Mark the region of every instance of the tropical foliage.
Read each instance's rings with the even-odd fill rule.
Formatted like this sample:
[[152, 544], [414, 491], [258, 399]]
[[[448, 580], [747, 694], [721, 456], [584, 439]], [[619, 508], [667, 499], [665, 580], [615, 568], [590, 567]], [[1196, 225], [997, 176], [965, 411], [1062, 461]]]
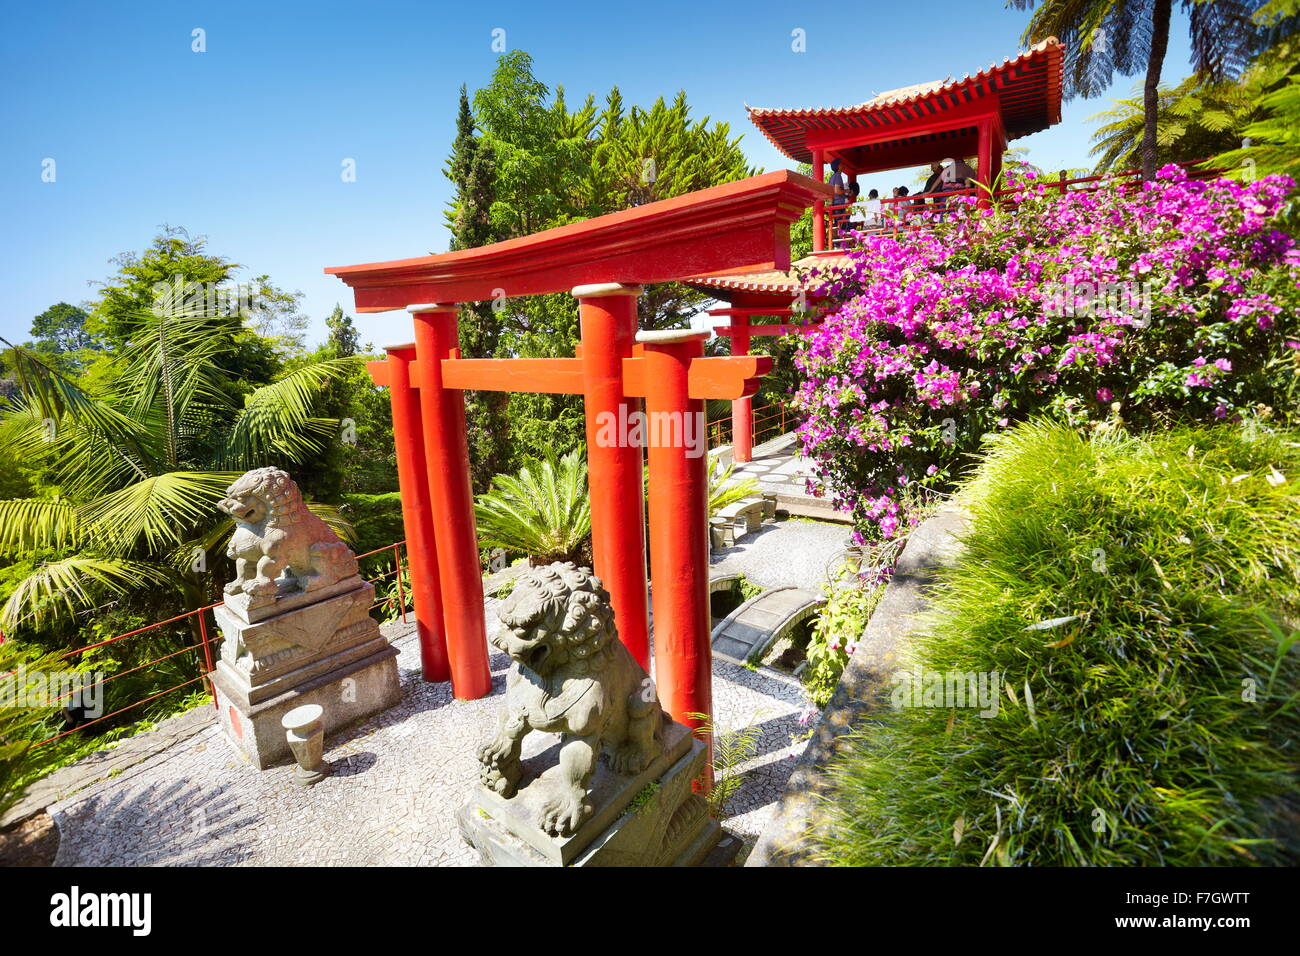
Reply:
[[351, 364], [346, 358], [310, 363], [248, 394], [241, 408], [231, 400], [220, 361], [233, 347], [230, 335], [221, 334], [227, 318], [162, 301], [150, 311], [131, 317], [132, 338], [117, 351], [101, 382], [80, 384], [50, 367], [34, 352], [15, 346], [8, 355], [20, 389], [0, 423], [0, 454], [40, 464], [45, 494], [0, 502], [0, 554], [32, 552], [48, 556], [13, 588], [0, 611], [0, 626], [8, 631], [47, 624], [134, 589], [172, 589], [191, 607], [200, 606], [212, 589], [206, 569], [219, 561], [221, 543], [232, 525], [214, 508], [230, 481], [242, 470], [271, 463], [292, 463], [321, 453], [337, 432], [337, 423], [312, 414], [317, 391]]
[[[669, 101], [661, 97], [648, 107], [627, 106], [617, 88], [611, 89], [600, 107], [590, 95], [573, 109], [563, 88], [552, 90], [534, 74], [531, 56], [517, 49], [501, 56], [487, 86], [461, 97], [456, 140], [446, 171], [458, 190], [446, 214], [457, 249], [511, 238], [746, 177], [754, 173], [727, 124], [692, 116], [684, 92]], [[483, 489], [494, 473], [515, 468], [532, 449], [550, 447], [562, 452], [580, 446], [585, 430], [578, 396], [518, 393], [505, 396], [469, 393], [471, 463], [476, 488]], [[463, 355], [541, 357], [572, 354], [579, 338], [578, 306], [570, 294], [513, 297], [507, 287], [496, 300], [463, 307], [461, 329]], [[679, 283], [648, 286], [638, 300], [642, 328], [662, 328], [681, 324], [706, 298]]]
[[733, 461], [723, 465], [719, 456], [711, 454], [709, 458], [709, 517], [717, 516], [727, 506], [758, 494], [758, 486], [756, 480], [751, 477], [733, 481], [731, 477], [735, 466]]
[[38, 655], [14, 641], [0, 642], [0, 820], [22, 798], [32, 767], [31, 744], [36, 740], [51, 709], [28, 705], [29, 692], [44, 691], [47, 685], [43, 676], [49, 672], [67, 669], [58, 655]]
[[[1249, 85], [1234, 83], [1206, 84], [1191, 76], [1173, 89], [1161, 86], [1158, 99], [1156, 143], [1165, 162], [1191, 163], [1204, 161], [1239, 146], [1243, 130], [1257, 110], [1257, 97]], [[1141, 148], [1145, 127], [1145, 106], [1140, 96], [1117, 100], [1113, 107], [1088, 118], [1101, 124], [1093, 134], [1091, 155], [1097, 158], [1094, 173], [1134, 169], [1141, 167]]]
[[[1158, 141], [1159, 87], [1170, 31], [1174, 0], [1023, 0], [1011, 0], [1017, 9], [1035, 9], [1022, 39], [1034, 43], [1056, 36], [1065, 46], [1063, 81], [1065, 97], [1098, 95], [1108, 87], [1116, 73], [1127, 77], [1143, 71], [1143, 133], [1140, 152], [1144, 178], [1152, 179], [1159, 164], [1170, 160], [1160, 153]], [[1181, 8], [1188, 13], [1194, 75], [1210, 82], [1236, 78], [1250, 60], [1268, 44], [1267, 32], [1251, 17], [1262, 4], [1257, 0], [1182, 0]]]

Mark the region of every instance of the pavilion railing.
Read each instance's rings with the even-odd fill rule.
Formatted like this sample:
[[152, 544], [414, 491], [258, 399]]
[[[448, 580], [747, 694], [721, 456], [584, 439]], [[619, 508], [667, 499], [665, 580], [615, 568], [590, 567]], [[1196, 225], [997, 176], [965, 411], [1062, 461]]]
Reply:
[[[59, 655], [61, 660], [73, 661], [90, 651], [133, 639], [140, 639], [164, 629], [188, 629], [191, 642], [169, 652], [92, 682], [102, 695], [105, 686], [126, 676], [146, 671], [173, 659], [186, 660], [182, 655], [194, 655], [193, 661], [201, 670], [198, 676], [149, 693], [141, 698], [116, 707], [110, 712], [83, 722], [34, 743], [32, 747], [39, 747], [80, 732], [180, 690], [202, 683], [216, 708], [216, 695], [208, 676], [215, 666], [214, 645], [221, 637], [211, 612], [223, 602], [217, 602], [97, 642], [65, 651]], [[407, 622], [407, 601], [409, 592], [409, 577], [404, 558], [405, 541], [400, 541], [357, 556], [358, 561], [391, 554], [393, 568], [367, 578], [383, 596], [371, 606], [371, 611], [385, 607], [389, 618]], [[85, 687], [79, 687], [46, 702], [49, 706], [59, 706], [61, 702], [85, 692]], [[392, 578], [393, 584], [382, 584]], [[0, 677], [12, 676], [16, 671]]]
[[[867, 235], [895, 235], [927, 231], [970, 199], [988, 195], [987, 191], [979, 187], [919, 194], [879, 199], [880, 209], [877, 222], [864, 225], [846, 219], [851, 206], [840, 207], [844, 211], [837, 213], [828, 205], [824, 211], [825, 235], [833, 237], [830, 249], [822, 250], [826, 254], [832, 254], [852, 241], [852, 233]], [[1130, 190], [1139, 187], [1143, 176], [1139, 169], [1118, 172], [1068, 178], [1065, 171], [1060, 171], [1055, 179], [1038, 178], [1026, 183], [993, 191], [992, 196], [995, 202], [1043, 184], [1060, 193], [1108, 188]], [[1192, 179], [1208, 179], [1221, 174], [1222, 170], [1201, 168], [1201, 161], [1179, 163]], [[954, 202], [961, 197], [962, 203]]]

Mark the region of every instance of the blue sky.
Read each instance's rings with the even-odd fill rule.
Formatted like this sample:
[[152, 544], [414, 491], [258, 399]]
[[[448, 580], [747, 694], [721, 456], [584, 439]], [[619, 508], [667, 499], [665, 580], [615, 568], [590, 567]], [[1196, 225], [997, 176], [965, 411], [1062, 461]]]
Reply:
[[[324, 317], [338, 301], [351, 312], [350, 294], [321, 268], [446, 250], [443, 212], [451, 186], [441, 172], [453, 135], [458, 88], [483, 85], [494, 65], [493, 30], [502, 28], [508, 48], [528, 50], [542, 82], [564, 85], [571, 103], [619, 85], [629, 106], [685, 89], [694, 112], [730, 123], [753, 163], [771, 170], [789, 165], [747, 120], [744, 106], [827, 106], [857, 103], [885, 89], [973, 72], [1016, 52], [1028, 14], [988, 2], [816, 4], [588, 3], [246, 2], [48, 1], [7, 5], [0, 55], [4, 139], [0, 149], [0, 292], [0, 336], [23, 341], [33, 317], [54, 302], [92, 300], [114, 254], [146, 247], [162, 222], [208, 236], [210, 249], [304, 294], [312, 341], [324, 336]], [[1106, 98], [1066, 103], [1060, 126], [1018, 141], [1046, 169], [1088, 165], [1089, 116], [1110, 104]], [[406, 315], [361, 316], [363, 338], [379, 344], [409, 338]], [[1189, 72], [1185, 22], [1177, 18], [1164, 73], [1171, 83]], [[807, 52], [791, 51], [791, 30], [806, 30]], [[1127, 96], [1135, 79], [1119, 79], [1108, 95]], [[356, 182], [341, 181], [343, 160], [355, 160]], [[195, 28], [205, 31], [207, 52], [191, 51]], [[42, 183], [42, 163], [54, 159], [57, 180]]]

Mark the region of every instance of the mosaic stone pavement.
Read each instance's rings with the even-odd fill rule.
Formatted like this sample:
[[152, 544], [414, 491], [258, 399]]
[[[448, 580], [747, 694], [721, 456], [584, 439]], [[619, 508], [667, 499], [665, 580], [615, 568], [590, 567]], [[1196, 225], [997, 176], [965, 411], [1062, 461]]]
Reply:
[[[508, 657], [492, 654], [493, 694], [476, 702], [453, 701], [448, 685], [421, 682], [413, 625], [394, 624], [384, 630], [398, 648], [404, 700], [398, 706], [325, 741], [333, 775], [311, 789], [299, 788], [290, 782], [291, 766], [280, 766], [260, 773], [245, 764], [215, 725], [48, 808], [61, 834], [56, 866], [157, 865], [475, 865], [478, 859], [461, 839], [453, 816], [477, 778], [476, 744], [492, 727], [505, 683]], [[750, 844], [763, 827], [805, 742], [794, 743], [805, 703], [797, 681], [774, 671], [753, 671], [721, 661], [715, 664], [715, 711], [719, 732], [752, 724], [761, 728], [756, 755], [733, 770], [743, 782], [729, 802], [724, 826]], [[487, 601], [488, 622], [495, 622], [495, 600]]]

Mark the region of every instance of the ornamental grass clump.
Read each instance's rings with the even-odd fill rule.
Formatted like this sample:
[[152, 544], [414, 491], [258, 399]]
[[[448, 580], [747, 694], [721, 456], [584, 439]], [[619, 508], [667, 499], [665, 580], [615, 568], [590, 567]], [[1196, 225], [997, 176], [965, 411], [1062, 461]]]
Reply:
[[804, 418], [799, 437], [819, 480], [838, 506], [853, 512], [860, 540], [896, 537], [913, 518], [902, 491], [944, 493], [968, 466], [983, 437], [1045, 412], [1084, 428], [1115, 418], [1137, 431], [1256, 415], [1293, 416], [1300, 393], [1300, 252], [1285, 228], [1294, 184], [1280, 175], [1245, 184], [1228, 180], [1192, 181], [1176, 166], [1133, 191], [1112, 185], [1060, 195], [1046, 184], [1030, 182], [992, 211], [969, 206], [928, 233], [864, 237], [842, 268], [815, 278], [817, 289], [838, 305], [806, 339], [795, 361], [804, 377], [794, 399]]
[[974, 475], [958, 492], [971, 517], [964, 553], [942, 578], [924, 628], [899, 665], [881, 721], [860, 728], [832, 769], [833, 787], [818, 840], [823, 861], [836, 864], [1003, 865], [1208, 865], [1297, 863], [1296, 771], [1299, 736], [1296, 641], [1300, 612], [1300, 436], [1246, 424], [1213, 426], [1144, 439], [1107, 426], [1086, 439], [1069, 427], [1035, 420], [994, 438]]

